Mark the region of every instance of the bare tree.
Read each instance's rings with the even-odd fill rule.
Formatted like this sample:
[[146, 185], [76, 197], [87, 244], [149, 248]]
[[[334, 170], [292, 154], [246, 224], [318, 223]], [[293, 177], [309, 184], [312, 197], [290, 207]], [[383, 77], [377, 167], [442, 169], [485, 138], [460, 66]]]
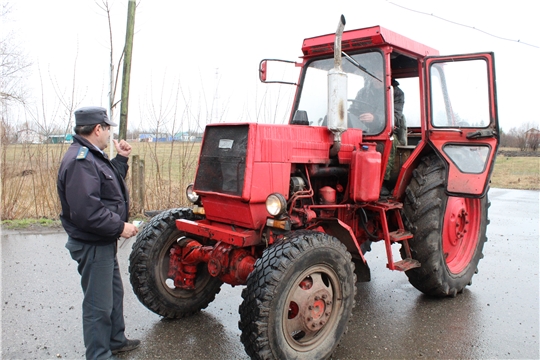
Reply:
[[[0, 45], [0, 101], [2, 108], [2, 116], [3, 118], [8, 107], [13, 103], [17, 103], [24, 104], [27, 98], [27, 91], [24, 85], [25, 83], [24, 79], [28, 76], [27, 71], [31, 64], [28, 60], [26, 55], [22, 49], [17, 43], [15, 35], [13, 31], [4, 31], [1, 32]], [[5, 30], [5, 23], [8, 21], [11, 10], [10, 4], [7, 2], [0, 5], [0, 19], [3, 24], [2, 26]]]
[[[108, 0], [101, 0], [101, 5], [96, 1], [97, 6], [103, 10], [107, 15], [109, 30], [110, 52], [110, 68], [109, 91], [109, 115], [111, 119], [114, 118], [114, 109], [120, 101], [121, 105], [120, 124], [118, 137], [123, 140], [126, 136], [127, 126], [127, 111], [129, 88], [129, 82], [131, 67], [131, 59], [133, 38], [135, 9], [137, 5], [135, 0], [129, 0], [128, 11], [128, 17], [125, 43], [115, 72], [113, 49], [113, 35], [111, 17], [111, 9]], [[124, 64], [121, 91], [121, 100], [115, 101], [118, 83], [120, 63], [124, 59]], [[112, 137], [111, 136], [110, 151], [110, 157], [113, 155]]]
[[[109, 116], [112, 121], [114, 118], [114, 109], [119, 101], [115, 101], [118, 82], [120, 64], [122, 60], [124, 55], [124, 51], [121, 52], [121, 55], [115, 70], [114, 57], [113, 32], [112, 28], [111, 13], [111, 7], [108, 2], [108, 0], [102, 0], [100, 5], [96, 0], [96, 5], [102, 10], [106, 13], [107, 17], [109, 32], [110, 55], [109, 72]], [[109, 156], [112, 157], [113, 155], [113, 138], [111, 135], [110, 139], [109, 150]]]

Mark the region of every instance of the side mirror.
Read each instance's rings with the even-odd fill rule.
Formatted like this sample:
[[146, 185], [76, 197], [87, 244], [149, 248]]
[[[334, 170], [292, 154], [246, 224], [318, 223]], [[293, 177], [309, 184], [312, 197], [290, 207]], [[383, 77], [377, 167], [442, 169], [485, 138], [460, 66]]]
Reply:
[[261, 82], [266, 83], [277, 83], [284, 84], [297, 85], [297, 81], [299, 72], [298, 69], [302, 64], [292, 61], [273, 59], [263, 59], [259, 65], [259, 78]]
[[267, 68], [267, 60], [265, 59], [260, 62], [259, 71], [259, 78], [262, 83], [266, 82]]

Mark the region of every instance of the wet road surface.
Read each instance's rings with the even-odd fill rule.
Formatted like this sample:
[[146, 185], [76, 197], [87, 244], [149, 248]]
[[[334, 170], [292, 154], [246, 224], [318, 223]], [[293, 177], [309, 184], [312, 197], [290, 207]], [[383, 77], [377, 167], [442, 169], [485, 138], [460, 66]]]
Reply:
[[[473, 284], [454, 299], [434, 299], [424, 296], [409, 284], [405, 274], [385, 269], [386, 257], [383, 243], [373, 244], [373, 250], [366, 256], [372, 271], [372, 282], [357, 284], [356, 306], [347, 332], [332, 359], [443, 359], [454, 358], [503, 359], [539, 359], [539, 191], [492, 189], [488, 240], [484, 248], [485, 258], [479, 263], [479, 273], [473, 277]], [[1, 252], [2, 262], [2, 359], [84, 359], [81, 312], [82, 295], [75, 263], [64, 246], [67, 236], [63, 231], [44, 230], [38, 234], [3, 231]], [[134, 238], [120, 246], [118, 255], [125, 288], [125, 303], [126, 333], [128, 337], [141, 339], [143, 343], [139, 349], [123, 355], [121, 359], [247, 359], [240, 338], [238, 309], [242, 287], [223, 286], [220, 293], [209, 307], [193, 317], [176, 321], [163, 320], [140, 304], [131, 290], [128, 272], [128, 258]]]

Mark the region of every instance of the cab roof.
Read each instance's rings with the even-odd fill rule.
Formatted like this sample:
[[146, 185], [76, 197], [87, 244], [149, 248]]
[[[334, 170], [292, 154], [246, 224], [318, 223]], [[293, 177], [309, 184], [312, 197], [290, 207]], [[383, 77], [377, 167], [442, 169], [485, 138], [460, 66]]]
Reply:
[[[380, 26], [374, 26], [366, 28], [344, 31], [342, 37], [342, 50], [346, 52], [351, 52], [356, 50], [384, 45], [393, 46], [395, 50], [419, 57], [434, 56], [439, 55], [439, 51]], [[335, 34], [329, 34], [320, 36], [304, 39], [302, 47], [302, 51], [305, 57], [319, 56], [325, 54], [333, 53]]]

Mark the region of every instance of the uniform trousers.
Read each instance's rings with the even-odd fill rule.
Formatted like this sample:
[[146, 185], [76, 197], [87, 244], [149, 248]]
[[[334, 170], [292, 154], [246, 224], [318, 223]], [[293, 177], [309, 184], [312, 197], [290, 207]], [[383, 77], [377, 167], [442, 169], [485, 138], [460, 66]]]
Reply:
[[82, 306], [84, 342], [86, 349], [86, 359], [100, 360], [109, 358], [112, 354], [111, 350], [120, 348], [126, 344], [127, 340], [124, 333], [125, 327], [123, 312], [123, 300], [124, 292], [116, 254], [117, 246], [116, 242], [106, 245], [92, 245], [78, 241], [68, 236], [66, 247], [70, 252], [71, 256], [78, 264], [78, 271], [81, 276], [81, 284], [84, 296]]

